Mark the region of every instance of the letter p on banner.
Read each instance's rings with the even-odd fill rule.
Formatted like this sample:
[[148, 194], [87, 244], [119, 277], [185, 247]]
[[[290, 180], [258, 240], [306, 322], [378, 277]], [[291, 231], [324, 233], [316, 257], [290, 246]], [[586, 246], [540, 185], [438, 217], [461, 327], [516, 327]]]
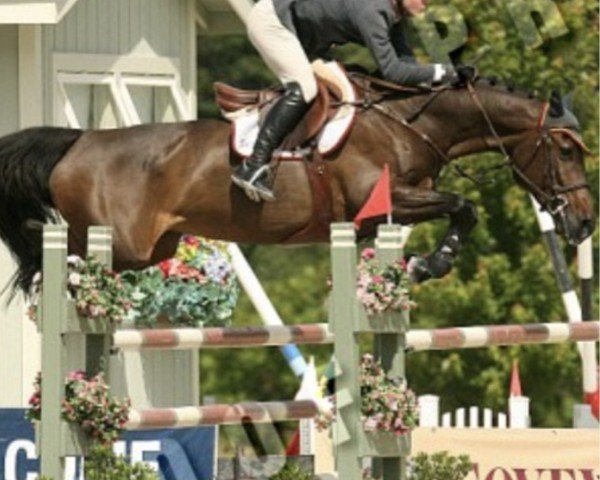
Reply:
[[[535, 48], [539, 46], [544, 42], [540, 35], [539, 30], [547, 37], [552, 38], [556, 38], [566, 34], [568, 30], [559, 10], [555, 3], [551, 0], [506, 0], [506, 6], [513, 20], [526, 47], [531, 48]], [[534, 15], [541, 19], [543, 23], [539, 28], [534, 20]]]
[[[429, 7], [426, 13], [414, 19], [413, 24], [416, 28], [422, 43], [427, 53], [434, 62], [447, 63], [452, 63], [449, 54], [467, 43], [468, 37], [467, 27], [463, 16], [454, 6], [448, 5], [442, 6], [433, 6]], [[441, 33], [437, 27], [438, 23], [444, 25], [445, 32]]]

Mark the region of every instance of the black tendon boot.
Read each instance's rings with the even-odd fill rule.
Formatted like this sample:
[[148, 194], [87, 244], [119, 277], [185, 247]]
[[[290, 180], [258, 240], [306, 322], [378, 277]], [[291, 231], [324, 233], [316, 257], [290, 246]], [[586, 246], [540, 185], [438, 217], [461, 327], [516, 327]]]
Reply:
[[261, 128], [254, 146], [253, 153], [248, 159], [233, 170], [232, 181], [246, 192], [249, 198], [255, 201], [274, 201], [275, 197], [272, 190], [273, 184], [273, 175], [270, 165], [273, 152], [298, 123], [307, 110], [309, 105], [304, 99], [299, 83], [294, 82], [285, 85], [285, 92], [268, 113]]

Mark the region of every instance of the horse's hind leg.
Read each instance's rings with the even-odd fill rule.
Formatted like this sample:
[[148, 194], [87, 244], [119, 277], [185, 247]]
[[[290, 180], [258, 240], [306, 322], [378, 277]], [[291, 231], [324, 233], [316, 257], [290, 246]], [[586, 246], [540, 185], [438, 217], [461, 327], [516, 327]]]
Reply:
[[449, 227], [443, 239], [433, 253], [426, 258], [416, 257], [411, 261], [411, 275], [415, 281], [421, 282], [431, 278], [440, 278], [449, 273], [456, 258], [469, 233], [475, 226], [477, 222], [477, 212], [473, 203], [456, 194], [444, 193], [413, 187], [399, 186], [393, 190], [393, 217], [403, 223], [417, 223], [449, 215], [450, 221]]
[[155, 264], [163, 260], [170, 258], [174, 256], [181, 237], [180, 233], [172, 231], [166, 231], [159, 239], [156, 244], [151, 256], [151, 263]]

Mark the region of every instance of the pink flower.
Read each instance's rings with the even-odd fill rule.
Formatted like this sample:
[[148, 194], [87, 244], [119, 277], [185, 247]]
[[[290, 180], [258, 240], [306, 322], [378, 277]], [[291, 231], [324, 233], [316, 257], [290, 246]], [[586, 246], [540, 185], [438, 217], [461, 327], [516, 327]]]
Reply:
[[86, 375], [85, 376], [85, 372], [81, 370], [76, 370], [78, 371], [73, 371], [68, 373], [67, 378], [68, 381], [75, 381], [84, 380]]
[[200, 246], [200, 242], [199, 238], [191, 235], [185, 235], [183, 238], [183, 242], [187, 245], [194, 247], [196, 247]]
[[361, 259], [366, 260], [370, 260], [374, 258], [375, 258], [375, 249], [371, 248], [364, 248], [361, 254]]

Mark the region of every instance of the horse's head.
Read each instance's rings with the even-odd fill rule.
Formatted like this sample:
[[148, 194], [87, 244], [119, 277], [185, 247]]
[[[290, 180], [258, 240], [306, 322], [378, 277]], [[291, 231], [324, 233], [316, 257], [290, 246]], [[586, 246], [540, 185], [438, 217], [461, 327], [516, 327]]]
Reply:
[[526, 188], [553, 217], [558, 231], [573, 245], [578, 244], [594, 232], [596, 220], [588, 183], [585, 176], [584, 155], [589, 152], [578, 133], [579, 125], [575, 116], [563, 104], [559, 96], [553, 94], [541, 120], [539, 130], [516, 145], [512, 152], [514, 176], [519, 184]]

